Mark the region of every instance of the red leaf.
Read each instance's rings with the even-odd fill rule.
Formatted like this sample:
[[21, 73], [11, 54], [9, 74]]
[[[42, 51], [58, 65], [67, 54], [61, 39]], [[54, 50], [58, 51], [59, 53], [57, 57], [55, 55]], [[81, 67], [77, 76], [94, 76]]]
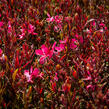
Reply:
[[0, 77], [3, 77], [5, 73], [6, 72], [0, 72]]
[[72, 74], [75, 79], [77, 79], [77, 73], [75, 69]]

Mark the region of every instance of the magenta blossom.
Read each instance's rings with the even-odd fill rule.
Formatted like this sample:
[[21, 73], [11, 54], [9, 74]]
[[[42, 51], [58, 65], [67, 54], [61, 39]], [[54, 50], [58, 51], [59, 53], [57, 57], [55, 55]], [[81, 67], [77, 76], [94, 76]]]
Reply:
[[54, 79], [56, 81], [58, 81], [58, 77], [56, 72], [55, 74]]
[[35, 28], [32, 24], [29, 24], [29, 25], [28, 33], [31, 34], [36, 35], [38, 34], [34, 32]]
[[65, 46], [68, 40], [68, 37], [63, 40], [60, 40], [60, 43], [58, 47], [55, 47], [55, 51], [56, 49], [58, 53], [64, 50], [65, 48]]
[[22, 33], [23, 34], [19, 35], [20, 40], [21, 39], [24, 38], [25, 34], [25, 29], [23, 28], [21, 29], [20, 29]]
[[62, 26], [63, 25], [59, 24], [55, 26], [54, 25], [54, 30], [55, 32], [59, 32], [61, 30], [62, 32]]
[[33, 82], [32, 79], [33, 78], [35, 78], [39, 76], [39, 70], [36, 68], [33, 70], [32, 66], [29, 72], [29, 70], [25, 70], [24, 73], [24, 74], [26, 77], [28, 82]]
[[56, 26], [54, 26], [54, 30], [55, 32], [59, 32], [61, 30], [62, 32], [62, 21], [63, 17], [61, 16], [57, 16], [59, 15], [53, 16], [52, 17], [48, 14], [50, 13], [47, 13], [48, 18], [46, 18], [46, 21], [50, 23], [51, 23], [51, 22], [56, 24]]
[[12, 28], [10, 20], [8, 23], [8, 33], [11, 33], [12, 32]]
[[56, 42], [55, 42], [52, 47], [52, 49], [49, 48], [44, 45], [41, 46], [41, 49], [36, 50], [35, 53], [36, 51], [36, 55], [40, 55], [41, 56], [39, 60], [40, 64], [42, 64], [48, 59], [46, 58], [51, 58], [53, 54], [54, 53], [55, 53], [54, 49], [56, 44]]
[[83, 37], [77, 34], [74, 36], [78, 39], [80, 43], [83, 43]]
[[85, 81], [89, 80], [93, 80], [92, 79], [89, 75], [88, 77], [81, 80], [87, 80]]
[[59, 44], [59, 46], [54, 48], [56, 49], [54, 50], [57, 50], [58, 53], [64, 50], [65, 46], [65, 44]]
[[3, 52], [1, 48], [0, 49], [0, 56], [1, 56]]
[[50, 13], [47, 13], [48, 18], [46, 18], [47, 22], [53, 22], [54, 21], [54, 17], [52, 17], [48, 14]]
[[81, 80], [87, 80], [85, 81], [89, 80], [93, 80], [92, 79], [91, 75], [89, 71], [87, 71], [88, 76], [85, 78]]
[[0, 27], [4, 26], [3, 25], [3, 22], [1, 20], [0, 22]]
[[91, 89], [93, 92], [95, 88], [92, 84], [89, 84], [86, 88], [87, 90]]
[[72, 39], [70, 44], [70, 48], [73, 49], [75, 49], [77, 47], [76, 42], [77, 44], [77, 40], [76, 39]]
[[55, 18], [55, 20], [56, 26], [54, 26], [54, 30], [55, 32], [59, 32], [61, 30], [62, 32], [62, 21], [63, 17], [61, 16], [56, 15]]
[[55, 22], [58, 24], [62, 23], [63, 17], [61, 16], [56, 15], [55, 18]]

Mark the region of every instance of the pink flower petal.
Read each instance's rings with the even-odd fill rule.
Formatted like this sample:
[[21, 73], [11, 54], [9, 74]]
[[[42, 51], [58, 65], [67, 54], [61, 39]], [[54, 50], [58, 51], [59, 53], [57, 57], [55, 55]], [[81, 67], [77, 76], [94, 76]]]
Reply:
[[3, 52], [1, 48], [0, 49], [0, 54], [1, 56]]
[[48, 21], [46, 22], [53, 22], [54, 20], [54, 18], [52, 17], [50, 18], [45, 19]]
[[29, 70], [24, 70], [24, 75], [27, 76], [29, 75]]
[[89, 75], [87, 78], [81, 79], [84, 80], [92, 80], [92, 79]]
[[39, 70], [36, 68], [35, 68], [31, 75], [37, 77], [39, 73]]
[[1, 28], [3, 26], [3, 22], [1, 20], [0, 25]]
[[30, 74], [32, 74], [33, 70], [33, 69], [32, 65], [30, 69]]
[[10, 20], [8, 23], [8, 33], [11, 33], [12, 32], [12, 28]]
[[38, 49], [40, 50], [35, 50], [36, 55], [43, 55], [43, 54], [42, 50]]
[[100, 23], [99, 26], [104, 27], [106, 25], [104, 23]]
[[72, 39], [72, 42], [76, 42], [77, 40], [76, 39]]
[[29, 70], [25, 70], [24, 73], [24, 74], [26, 77], [28, 82], [31, 82], [31, 78], [32, 80], [30, 73], [29, 75]]
[[39, 60], [40, 64], [44, 64], [46, 59], [45, 55], [44, 57], [43, 55]]
[[54, 50], [51, 50], [47, 56], [50, 58], [52, 58], [53, 54], [54, 52], [55, 54]]
[[57, 81], [58, 81], [57, 73], [55, 73], [55, 75], [54, 80]]
[[92, 89], [94, 92], [95, 87], [90, 84], [90, 86], [89, 84], [86, 88], [87, 90]]
[[60, 44], [59, 47], [55, 47], [55, 48], [57, 51], [58, 52], [62, 52], [60, 51], [64, 50], [65, 46], [64, 44]]
[[77, 46], [78, 45], [74, 45], [76, 44], [74, 43], [78, 41], [76, 39], [72, 39], [71, 42], [70, 47], [71, 49], [75, 49]]
[[50, 17], [50, 15], [51, 14], [47, 13], [47, 16]]
[[56, 45], [56, 42], [55, 41], [52, 47], [52, 49], [53, 51]]
[[21, 40], [25, 35], [25, 33], [23, 33], [20, 35], [19, 36]]
[[87, 89], [92, 88], [92, 85], [89, 85], [86, 87]]
[[63, 49], [60, 47], [56, 47], [54, 48], [58, 51], [56, 52], [61, 52]]
[[31, 24], [29, 24], [29, 29], [28, 30], [29, 34], [33, 33], [35, 29], [35, 27]]
[[43, 54], [46, 55], [48, 54], [50, 50], [44, 45], [41, 46]]

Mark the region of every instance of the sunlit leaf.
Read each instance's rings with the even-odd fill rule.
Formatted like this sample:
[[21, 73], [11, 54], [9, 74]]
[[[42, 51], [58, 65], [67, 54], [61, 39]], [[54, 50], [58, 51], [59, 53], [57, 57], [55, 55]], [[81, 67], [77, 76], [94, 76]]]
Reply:
[[12, 77], [12, 78], [14, 82], [18, 71], [18, 69], [16, 69], [13, 74]]
[[27, 97], [29, 97], [31, 92], [32, 92], [32, 86], [30, 86], [27, 93]]

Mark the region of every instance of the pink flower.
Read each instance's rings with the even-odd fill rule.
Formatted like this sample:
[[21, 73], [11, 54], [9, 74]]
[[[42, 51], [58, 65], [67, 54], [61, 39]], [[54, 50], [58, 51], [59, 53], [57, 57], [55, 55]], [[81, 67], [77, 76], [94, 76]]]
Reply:
[[28, 31], [29, 33], [33, 33], [35, 29], [35, 27], [31, 24], [29, 24], [29, 28]]
[[100, 28], [100, 32], [104, 32], [102, 31], [107, 30], [107, 28], [104, 23], [100, 23], [99, 25], [101, 29]]
[[1, 28], [3, 26], [3, 22], [1, 20], [0, 25]]
[[92, 88], [92, 85], [88, 85], [87, 88], [87, 89]]
[[86, 30], [82, 30], [88, 34], [91, 34], [91, 30], [90, 30], [87, 28]]
[[12, 32], [12, 28], [10, 20], [8, 23], [8, 33], [11, 33]]
[[55, 73], [54, 80], [57, 81], [58, 81], [57, 73]]
[[33, 82], [31, 77], [31, 73], [30, 75], [29, 70], [25, 70], [24, 73], [24, 74], [26, 77], [28, 82]]
[[96, 22], [94, 20], [92, 23], [93, 26], [96, 26]]
[[62, 32], [62, 26], [63, 25], [59, 24], [55, 26], [54, 25], [54, 30], [55, 32], [59, 32], [61, 30]]
[[39, 60], [40, 64], [42, 64], [46, 61], [48, 57], [51, 58], [53, 54], [54, 52], [55, 54], [54, 50], [56, 43], [56, 41], [53, 45], [51, 50], [44, 45], [41, 46], [41, 49], [39, 49], [35, 51], [36, 55], [40, 55], [41, 56]]
[[73, 49], [75, 49], [77, 47], [76, 42], [77, 44], [77, 40], [76, 39], [72, 39], [70, 44], [70, 48]]
[[25, 35], [25, 33], [23, 33], [20, 35], [19, 36], [21, 40]]
[[55, 32], [59, 32], [61, 30], [62, 32], [62, 21], [63, 17], [61, 16], [56, 15], [55, 18], [55, 20], [56, 26], [54, 26], [54, 30]]
[[108, 53], [109, 53], [109, 46], [105, 51]]
[[54, 30], [55, 32], [59, 32], [61, 30], [62, 32], [62, 21], [63, 17], [61, 16], [56, 15], [54, 18], [53, 16], [51, 17], [48, 12], [47, 15], [49, 18], [46, 18], [46, 21], [49, 22], [53, 22], [57, 25], [55, 27], [54, 25]]
[[101, 27], [105, 27], [105, 24], [104, 23], [100, 23], [99, 26]]
[[55, 20], [53, 19], [55, 18], [51, 17], [46, 19], [48, 23], [49, 22], [53, 22]]
[[28, 82], [33, 82], [32, 79], [33, 78], [34, 78], [38, 77], [39, 73], [39, 70], [36, 68], [33, 70], [32, 66], [29, 72], [29, 70], [25, 70], [24, 73], [24, 74], [26, 77]]
[[79, 43], [83, 43], [83, 37], [77, 34], [74, 36], [81, 42]]
[[87, 80], [85, 81], [89, 80], [93, 80], [92, 79], [91, 75], [89, 71], [87, 71], [88, 76], [85, 78], [81, 80]]
[[92, 79], [89, 75], [87, 78], [81, 79], [84, 80], [92, 80]]
[[54, 21], [54, 17], [51, 17], [48, 12], [47, 15], [49, 18], [46, 18], [47, 22], [53, 22]]
[[38, 78], [39, 71], [36, 67], [34, 70], [31, 68], [31, 73], [32, 71], [31, 76], [32, 76], [36, 78], [37, 76]]
[[34, 33], [35, 27], [31, 24], [29, 24], [28, 34], [29, 33], [30, 34], [37, 35], [37, 33]]
[[66, 44], [68, 39], [67, 37], [65, 40], [60, 40], [61, 45], [62, 44]]
[[1, 48], [0, 47], [0, 55], [1, 57], [3, 52]]
[[93, 92], [95, 88], [94, 86], [90, 84], [90, 86], [89, 84], [86, 88], [87, 90], [91, 89]]
[[56, 15], [55, 18], [55, 22], [58, 24], [62, 23], [62, 21], [63, 17], [61, 16]]
[[60, 52], [64, 50], [65, 48], [65, 46], [68, 40], [68, 37], [63, 40], [60, 40], [60, 43], [58, 47], [55, 47], [55, 50], [57, 50], [57, 52]]
[[25, 35], [25, 29], [23, 28], [21, 29], [20, 29], [22, 33], [23, 34], [19, 35], [20, 39], [22, 39]]
[[54, 50], [57, 50], [57, 52], [60, 52], [64, 50], [65, 48], [65, 44], [59, 44], [59, 46], [54, 48], [56, 49]]

